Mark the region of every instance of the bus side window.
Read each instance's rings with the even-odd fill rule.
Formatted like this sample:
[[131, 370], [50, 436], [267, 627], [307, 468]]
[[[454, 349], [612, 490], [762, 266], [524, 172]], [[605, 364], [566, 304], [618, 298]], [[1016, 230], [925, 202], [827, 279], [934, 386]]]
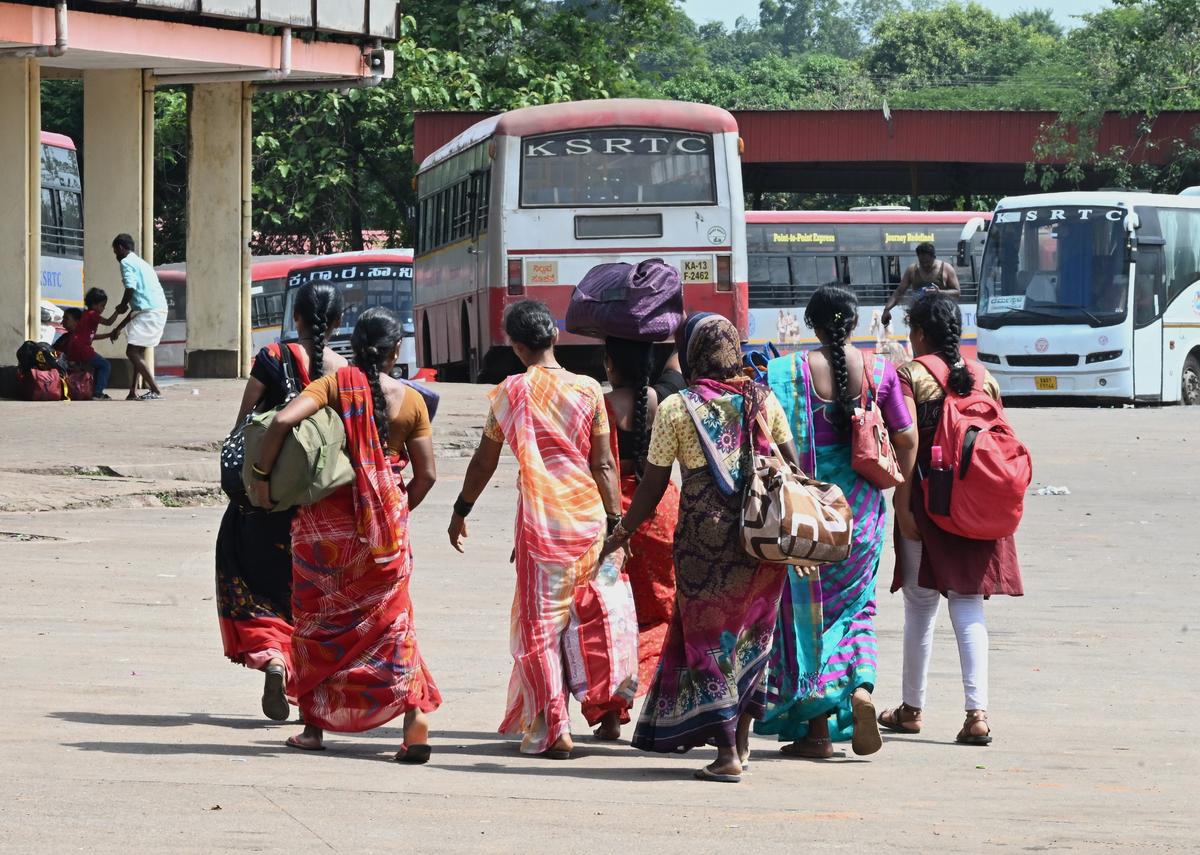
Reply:
[[43, 188], [41, 192], [41, 204], [42, 210], [41, 235], [43, 252], [52, 255], [60, 255], [62, 251], [59, 242], [61, 231], [57, 216], [57, 211], [54, 202], [54, 190]]
[[886, 273], [886, 281], [888, 284], [897, 285], [901, 282], [902, 276], [902, 270], [899, 256], [891, 255], [886, 257], [885, 261]]

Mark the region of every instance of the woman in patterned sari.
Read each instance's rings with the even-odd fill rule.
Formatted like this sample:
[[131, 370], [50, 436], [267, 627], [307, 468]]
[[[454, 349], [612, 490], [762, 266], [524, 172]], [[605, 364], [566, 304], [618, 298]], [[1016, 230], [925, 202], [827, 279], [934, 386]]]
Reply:
[[[315, 382], [274, 418], [254, 465], [254, 499], [262, 507], [270, 506], [269, 475], [287, 431], [328, 405], [339, 411], [346, 433], [346, 446], [354, 471], [354, 482], [299, 510], [293, 526], [294, 617], [292, 693], [297, 697], [306, 724], [303, 733], [286, 740], [291, 748], [323, 750], [323, 731], [359, 732], [378, 727], [404, 714], [404, 741], [394, 759], [404, 763], [425, 763], [430, 757], [427, 714], [440, 706], [441, 696], [418, 649], [409, 586], [413, 566], [408, 531], [409, 511], [420, 504], [436, 480], [430, 424], [425, 402], [417, 391], [391, 378], [403, 332], [401, 321], [385, 308], [373, 308], [362, 313], [352, 335], [355, 363]], [[414, 469], [406, 486], [399, 473], [408, 461]]]
[[875, 753], [882, 745], [871, 696], [876, 678], [877, 650], [874, 626], [876, 578], [886, 531], [886, 509], [883, 492], [855, 473], [850, 464], [850, 418], [860, 399], [863, 382], [870, 385], [903, 467], [915, 460], [916, 438], [894, 367], [879, 355], [869, 362], [848, 340], [857, 323], [857, 300], [852, 292], [834, 284], [819, 288], [808, 304], [804, 319], [822, 344], [818, 350], [772, 360], [768, 367], [768, 381], [786, 410], [803, 459], [803, 469], [819, 480], [838, 484], [851, 505], [855, 524], [849, 558], [806, 577], [789, 571], [768, 672], [766, 715], [755, 727], [756, 733], [775, 735], [789, 743], [781, 749], [785, 755], [821, 760], [833, 755], [832, 741], [851, 740], [852, 750], [860, 756]]
[[[262, 711], [271, 720], [286, 721], [291, 713], [285, 688], [291, 665], [292, 623], [291, 593], [292, 589], [291, 529], [294, 512], [271, 513], [252, 506], [243, 494], [232, 499], [221, 522], [216, 545], [216, 599], [224, 653], [231, 661], [265, 672]], [[282, 404], [313, 380], [346, 365], [346, 360], [325, 346], [326, 330], [338, 327], [344, 306], [340, 292], [330, 285], [309, 283], [298, 289], [293, 315], [299, 339], [295, 345], [269, 344], [256, 355], [234, 426], [240, 426], [251, 411], [264, 412]], [[285, 381], [284, 348], [291, 352], [287, 375], [292, 378], [292, 389]]]
[[[523, 735], [520, 752], [567, 760], [572, 750], [561, 640], [566, 629], [576, 588], [588, 582], [597, 568], [608, 516], [614, 526], [620, 511], [620, 491], [601, 389], [594, 379], [565, 372], [554, 357], [557, 328], [547, 306], [531, 299], [512, 305], [505, 318], [505, 330], [527, 372], [509, 377], [490, 393], [491, 403], [481, 442], [469, 465], [448, 531], [451, 544], [461, 553], [467, 532], [466, 517], [494, 474], [505, 442], [511, 447], [520, 467], [514, 555], [517, 574], [510, 637], [514, 666], [509, 686], [507, 710], [499, 732]], [[604, 704], [588, 705], [589, 724], [594, 726], [610, 712], [628, 720], [628, 700], [616, 696]]]
[[636, 727], [632, 744], [643, 750], [665, 753], [682, 752], [710, 742], [717, 747], [717, 761], [695, 772], [697, 779], [737, 783], [749, 754], [748, 738], [752, 719], [760, 717], [764, 708], [762, 677], [769, 653], [787, 567], [752, 559], [742, 547], [739, 534], [745, 465], [750, 441], [760, 453], [766, 453], [770, 442], [756, 427], [755, 415], [761, 412], [784, 456], [794, 463], [796, 458], [785, 414], [771, 392], [747, 379], [741, 372], [740, 338], [735, 327], [721, 316], [706, 313], [690, 317], [677, 335], [682, 372], [692, 385], [663, 402], [657, 410], [644, 476], [622, 521], [605, 544], [606, 553], [622, 547], [655, 510], [668, 486], [674, 461], [678, 458], [684, 476], [675, 539], [676, 605], [657, 672]]

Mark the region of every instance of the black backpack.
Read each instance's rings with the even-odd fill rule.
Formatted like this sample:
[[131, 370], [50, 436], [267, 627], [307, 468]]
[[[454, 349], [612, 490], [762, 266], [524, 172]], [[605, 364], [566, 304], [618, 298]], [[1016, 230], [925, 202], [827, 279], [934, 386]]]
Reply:
[[42, 370], [56, 370], [64, 376], [67, 372], [67, 366], [64, 358], [48, 344], [30, 340], [25, 342], [18, 348], [16, 356], [19, 368], [25, 371]]

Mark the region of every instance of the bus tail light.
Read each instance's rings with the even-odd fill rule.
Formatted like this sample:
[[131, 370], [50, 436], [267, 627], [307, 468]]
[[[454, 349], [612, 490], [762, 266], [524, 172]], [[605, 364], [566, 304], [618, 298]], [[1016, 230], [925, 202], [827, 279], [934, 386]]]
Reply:
[[719, 292], [729, 292], [733, 290], [731, 274], [731, 256], [723, 255], [717, 257], [716, 261], [717, 265], [717, 277], [716, 290]]
[[521, 259], [509, 258], [507, 264], [507, 293], [511, 296], [522, 296], [525, 292], [523, 270], [523, 263]]

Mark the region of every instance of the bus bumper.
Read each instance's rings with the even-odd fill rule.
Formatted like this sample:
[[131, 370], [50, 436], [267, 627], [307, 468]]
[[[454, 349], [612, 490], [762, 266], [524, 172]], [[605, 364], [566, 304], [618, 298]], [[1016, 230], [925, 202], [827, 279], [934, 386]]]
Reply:
[[1001, 366], [984, 363], [999, 385], [1003, 396], [1008, 397], [1033, 398], [1079, 397], [1133, 400], [1134, 395], [1131, 369], [1127, 366], [1107, 365], [1100, 364], [1091, 369], [1046, 367], [1038, 369]]

